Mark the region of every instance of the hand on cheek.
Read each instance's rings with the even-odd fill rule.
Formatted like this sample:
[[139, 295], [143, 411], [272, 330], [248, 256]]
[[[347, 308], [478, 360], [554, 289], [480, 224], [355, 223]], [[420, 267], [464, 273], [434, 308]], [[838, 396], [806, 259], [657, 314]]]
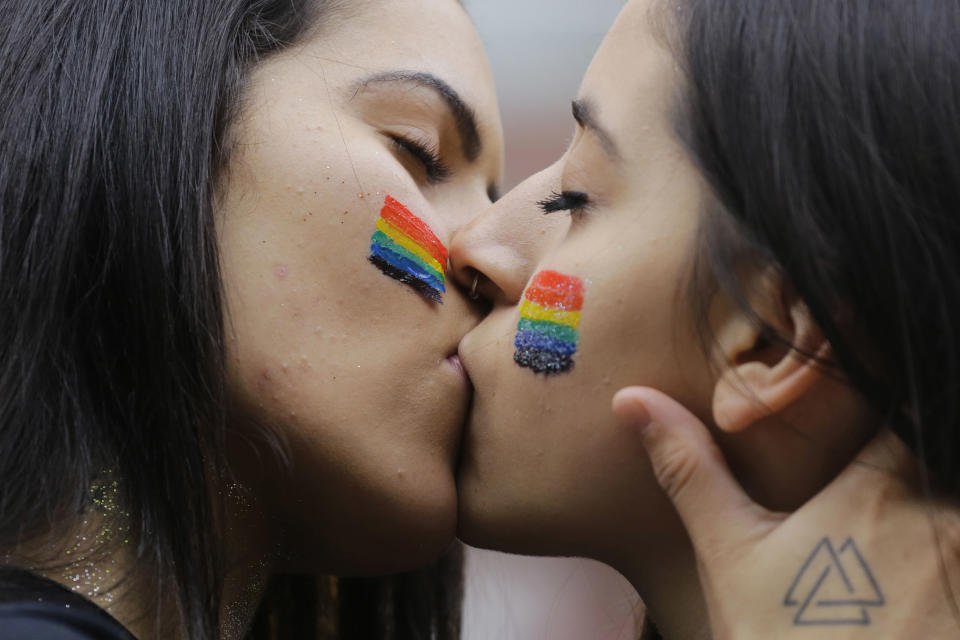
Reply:
[[[674, 400], [654, 389], [635, 387], [621, 390], [614, 398], [613, 409], [623, 422], [635, 427], [650, 457], [658, 482], [676, 507], [693, 542], [714, 638], [735, 640], [777, 638], [947, 637], [959, 631], [942, 577], [960, 585], [960, 564], [955, 561], [958, 549], [931, 546], [933, 526], [939, 522], [940, 540], [956, 541], [959, 528], [956, 517], [931, 519], [934, 505], [916, 489], [916, 470], [913, 456], [893, 433], [884, 429], [831, 484], [792, 514], [771, 512], [752, 501], [737, 482], [705, 425]], [[946, 513], [952, 508], [937, 504], [936, 510]]]

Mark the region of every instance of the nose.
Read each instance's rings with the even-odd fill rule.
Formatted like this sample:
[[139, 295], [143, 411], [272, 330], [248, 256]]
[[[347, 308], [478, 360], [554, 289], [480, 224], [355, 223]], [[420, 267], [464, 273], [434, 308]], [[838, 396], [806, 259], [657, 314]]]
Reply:
[[472, 289], [476, 279], [477, 293], [493, 303], [514, 304], [518, 302], [528, 282], [545, 254], [562, 239], [570, 224], [569, 217], [562, 213], [545, 215], [538, 203], [548, 197], [559, 182], [558, 165], [554, 165], [526, 180], [455, 234], [451, 242], [450, 254], [453, 276], [463, 288]]

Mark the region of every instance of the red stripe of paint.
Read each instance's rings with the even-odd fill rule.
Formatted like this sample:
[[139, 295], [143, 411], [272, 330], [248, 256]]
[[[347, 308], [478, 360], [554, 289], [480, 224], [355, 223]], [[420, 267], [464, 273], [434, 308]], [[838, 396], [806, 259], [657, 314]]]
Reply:
[[554, 271], [540, 271], [534, 278], [525, 295], [526, 299], [547, 308], [563, 309], [569, 311], [578, 311], [582, 309], [584, 298], [584, 287], [581, 279], [571, 276], [567, 276]]
[[402, 231], [413, 240], [420, 245], [429, 253], [446, 269], [448, 260], [448, 253], [446, 248], [426, 223], [417, 217], [398, 201], [387, 194], [380, 216]]

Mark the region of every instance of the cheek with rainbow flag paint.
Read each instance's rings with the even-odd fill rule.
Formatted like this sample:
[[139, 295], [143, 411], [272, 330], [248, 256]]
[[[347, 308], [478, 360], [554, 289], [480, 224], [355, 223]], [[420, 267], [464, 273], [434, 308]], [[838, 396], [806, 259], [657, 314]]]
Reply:
[[578, 330], [584, 298], [584, 282], [579, 278], [548, 270], [537, 273], [526, 291], [520, 308], [521, 316], [514, 344], [516, 349], [514, 359], [518, 365], [548, 375], [563, 373], [571, 370], [573, 366], [573, 356], [577, 351], [580, 337]]
[[407, 285], [431, 301], [442, 303], [445, 290], [445, 276], [448, 259], [448, 251], [427, 224], [398, 201], [387, 195], [371, 241], [369, 261], [377, 267], [382, 273]]

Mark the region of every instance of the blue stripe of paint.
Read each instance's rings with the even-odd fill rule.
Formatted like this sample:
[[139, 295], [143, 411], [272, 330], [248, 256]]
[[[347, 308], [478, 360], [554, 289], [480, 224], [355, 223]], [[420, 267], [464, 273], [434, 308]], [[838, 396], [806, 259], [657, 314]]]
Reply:
[[533, 331], [520, 331], [516, 336], [514, 344], [517, 349], [530, 348], [540, 350], [549, 351], [558, 354], [570, 356], [577, 352], [577, 344], [572, 342], [561, 340]]
[[430, 274], [433, 278], [442, 282], [445, 281], [445, 276], [430, 265], [425, 263], [420, 257], [398, 244], [382, 232], [378, 230], [372, 235], [372, 242], [401, 256], [418, 264], [426, 273]]
[[380, 258], [392, 266], [405, 272], [427, 284], [438, 291], [445, 292], [445, 286], [443, 282], [438, 280], [420, 265], [385, 247], [372, 243], [370, 250], [372, 255]]

